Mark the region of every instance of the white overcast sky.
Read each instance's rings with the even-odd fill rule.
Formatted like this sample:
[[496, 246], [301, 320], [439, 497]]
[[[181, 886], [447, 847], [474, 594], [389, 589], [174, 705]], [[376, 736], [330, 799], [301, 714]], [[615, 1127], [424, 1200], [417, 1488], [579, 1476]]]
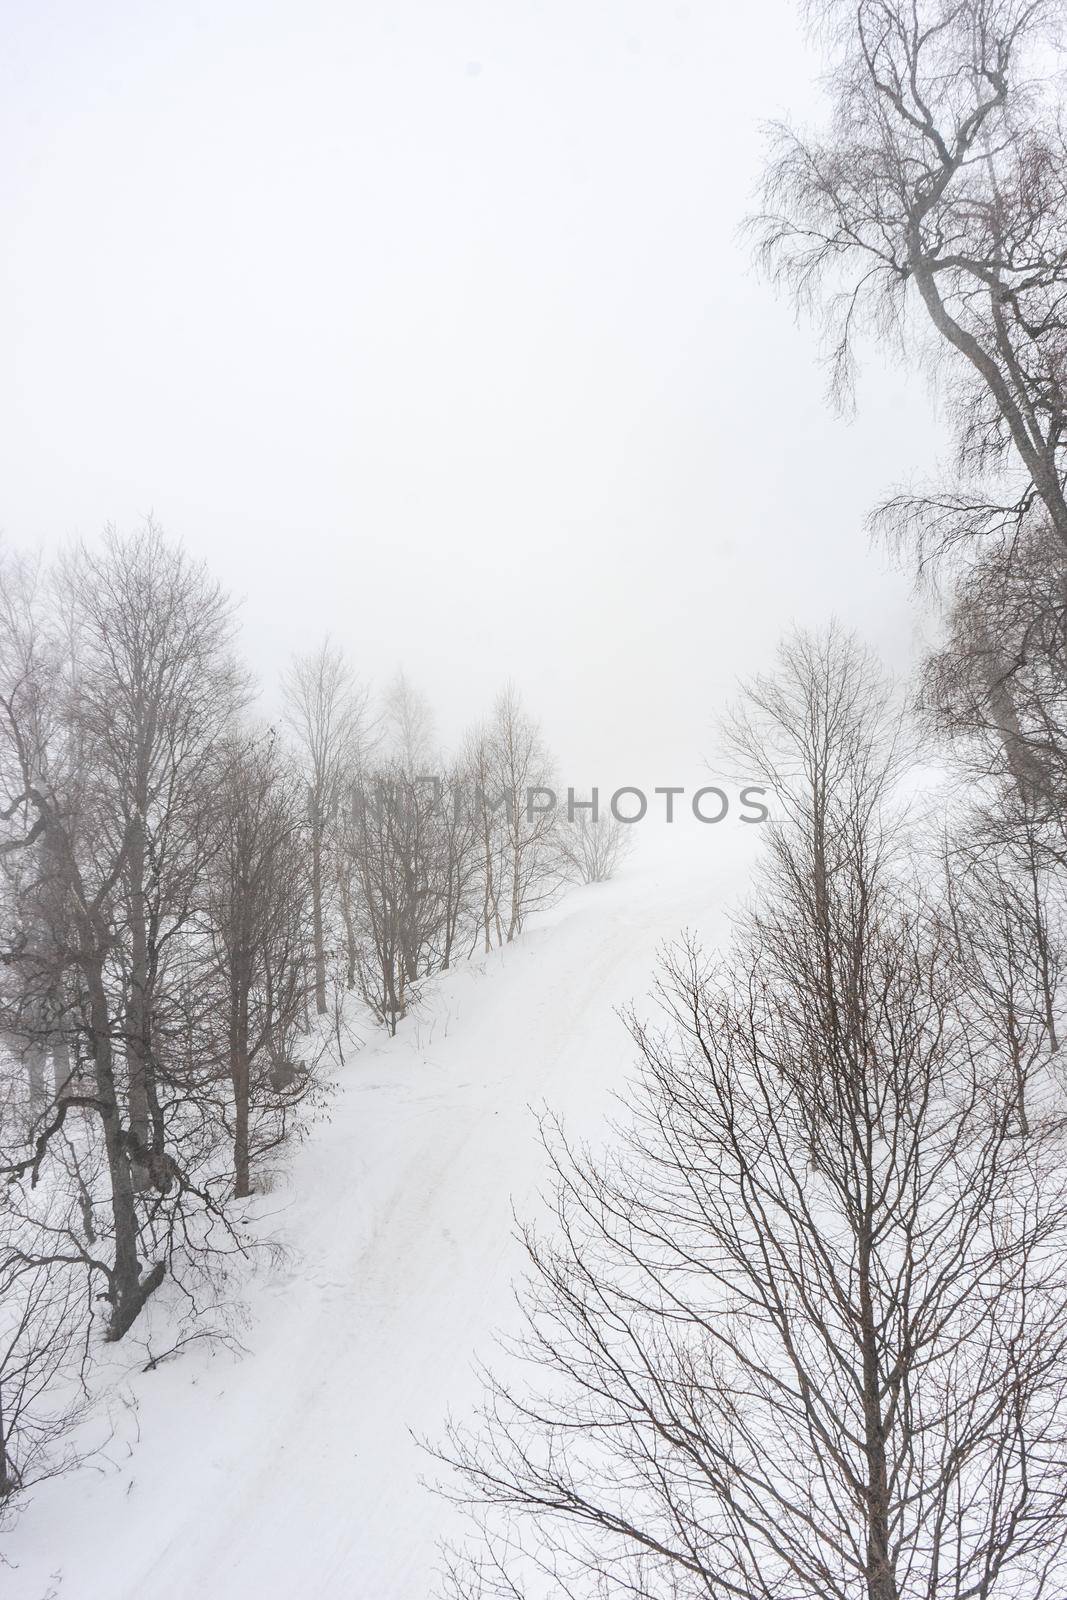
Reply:
[[880, 357], [866, 367], [854, 420], [830, 412], [814, 334], [754, 274], [738, 228], [754, 197], [767, 119], [814, 112], [816, 69], [790, 0], [342, 0], [289, 3], [3, 0], [0, 304], [0, 528], [12, 544], [54, 543], [154, 515], [243, 598], [244, 650], [263, 679], [329, 631], [363, 673], [384, 680], [401, 664], [436, 704], [446, 734], [471, 720], [510, 676], [542, 720], [569, 778], [670, 781], [710, 745], [709, 727], [736, 674], [763, 665], [783, 628], [842, 616], [902, 669], [915, 646], [916, 611], [907, 580], [867, 545], [862, 519], [881, 493], [933, 466], [938, 436], [927, 390]]

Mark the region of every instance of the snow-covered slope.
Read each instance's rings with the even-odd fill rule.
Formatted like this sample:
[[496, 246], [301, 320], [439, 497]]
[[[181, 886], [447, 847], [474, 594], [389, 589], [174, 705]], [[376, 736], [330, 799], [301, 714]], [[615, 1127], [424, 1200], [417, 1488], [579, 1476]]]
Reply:
[[3, 1547], [0, 1593], [12, 1600], [342, 1600], [424, 1600], [433, 1593], [438, 1539], [457, 1515], [419, 1483], [429, 1466], [410, 1433], [436, 1435], [449, 1408], [460, 1416], [478, 1395], [472, 1356], [491, 1355], [493, 1330], [516, 1325], [510, 1283], [520, 1267], [511, 1212], [532, 1205], [544, 1170], [532, 1108], [546, 1104], [583, 1132], [595, 1132], [631, 1067], [631, 1045], [613, 1008], [647, 992], [658, 945], [689, 925], [716, 939], [755, 842], [738, 830], [656, 840], [670, 851], [631, 863], [617, 882], [573, 892], [518, 943], [447, 976], [393, 1041], [375, 1036], [343, 1068], [329, 1115], [293, 1155], [284, 1183], [258, 1203], [287, 1251], [282, 1263], [262, 1264], [241, 1291], [248, 1310], [242, 1355], [200, 1346], [146, 1374], [132, 1334], [117, 1354], [128, 1370], [111, 1391], [115, 1436], [94, 1465], [40, 1487]]

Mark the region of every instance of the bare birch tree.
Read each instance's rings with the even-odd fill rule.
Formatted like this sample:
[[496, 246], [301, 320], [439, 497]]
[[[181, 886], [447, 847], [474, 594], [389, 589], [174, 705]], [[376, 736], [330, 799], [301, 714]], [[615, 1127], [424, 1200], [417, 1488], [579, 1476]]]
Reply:
[[997, 502], [960, 486], [893, 502], [893, 519], [939, 545], [1024, 525], [1033, 511], [1067, 547], [1067, 408], [1064, 295], [1067, 284], [1067, 161], [1051, 66], [1063, 8], [1051, 0], [866, 0], [850, 6], [827, 0], [811, 8], [824, 24], [833, 120], [822, 138], [783, 128], [766, 179], [767, 210], [756, 225], [765, 258], [807, 303], [819, 296], [827, 315], [837, 378], [847, 381], [856, 336], [867, 327], [884, 334], [917, 317], [950, 362], [961, 470], [976, 479], [989, 468], [1008, 467], [1020, 485], [1020, 496]]
[[294, 738], [304, 774], [307, 795], [314, 948], [314, 987], [316, 1010], [320, 1016], [327, 1013], [327, 949], [329, 832], [343, 802], [345, 785], [360, 768], [367, 727], [365, 692], [360, 689], [340, 650], [326, 640], [316, 652], [295, 659], [283, 683], [288, 728]]
[[434, 719], [430, 706], [401, 670], [394, 677], [385, 694], [383, 718], [389, 754], [412, 778], [430, 776], [434, 762]]
[[478, 896], [480, 904], [475, 935], [486, 951], [515, 939], [529, 914], [552, 901], [568, 872], [560, 847], [553, 772], [541, 729], [524, 709], [515, 688], [508, 686], [499, 697], [490, 718], [467, 735], [462, 760], [478, 856]]
[[312, 952], [310, 890], [306, 871], [304, 810], [298, 778], [287, 769], [272, 735], [234, 740], [220, 765], [217, 825], [220, 834], [207, 894], [207, 927], [212, 949], [211, 980], [213, 1007], [232, 1093], [234, 1193], [238, 1199], [251, 1193], [253, 1163], [284, 1137], [286, 1117], [309, 1084], [306, 1070], [292, 1059], [292, 1042], [307, 1002]]

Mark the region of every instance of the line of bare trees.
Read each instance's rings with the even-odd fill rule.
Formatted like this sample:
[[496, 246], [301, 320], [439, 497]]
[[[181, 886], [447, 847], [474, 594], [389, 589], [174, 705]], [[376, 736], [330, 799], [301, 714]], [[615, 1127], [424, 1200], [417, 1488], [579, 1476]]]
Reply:
[[0, 1431], [0, 1508], [38, 1475], [61, 1468], [93, 1339], [121, 1340], [168, 1279], [196, 1306], [219, 1290], [229, 1258], [250, 1248], [235, 1205], [270, 1180], [272, 1156], [327, 1092], [322, 1063], [343, 1032], [347, 989], [393, 1031], [429, 976], [472, 950], [511, 939], [567, 875], [552, 821], [525, 811], [526, 785], [545, 781], [550, 767], [539, 730], [509, 690], [460, 758], [438, 769], [429, 711], [401, 677], [378, 710], [334, 646], [295, 661], [283, 680], [284, 719], [273, 729], [252, 714], [252, 684], [236, 659], [234, 609], [208, 572], [151, 526], [75, 550], [50, 566], [6, 554], [0, 579]]
[[[778, 796], [757, 898], [724, 956], [711, 960], [690, 940], [668, 955], [659, 974], [659, 1017], [630, 1016], [637, 1066], [632, 1112], [608, 1156], [573, 1146], [554, 1124], [544, 1130], [557, 1188], [552, 1227], [526, 1230], [525, 1330], [487, 1380], [485, 1408], [434, 1448], [479, 1531], [450, 1561], [448, 1593], [468, 1599], [622, 1595], [714, 1600], [982, 1600], [1067, 1593], [1067, 1087], [1062, 1060], [1067, 867], [1067, 146], [1062, 115], [1062, 0], [819, 0], [807, 9], [825, 53], [831, 110], [825, 133], [777, 129], [756, 235], [765, 265], [826, 322], [837, 396], [847, 394], [861, 343], [891, 343], [938, 374], [955, 454], [936, 482], [891, 495], [872, 520], [944, 600], [944, 628], [911, 699], [898, 698], [869, 654], [841, 632], [789, 640], [774, 672], [749, 682], [727, 731], [744, 768]], [[951, 795], [920, 784], [917, 752], [950, 773]]]
[[551, 902], [567, 880], [598, 881], [610, 876], [624, 853], [624, 827], [608, 814], [572, 820], [555, 808], [552, 766], [541, 731], [510, 686], [501, 693], [489, 717], [468, 734], [458, 755], [445, 756], [436, 745], [432, 712], [402, 675], [393, 682], [376, 712], [335, 648], [328, 646], [296, 663], [286, 682], [288, 719], [300, 749], [311, 807], [312, 869], [317, 1007], [325, 1014], [328, 972], [333, 969], [392, 1033], [433, 974], [448, 970], [458, 958], [513, 942], [531, 915]]
[[50, 568], [7, 555], [0, 590], [0, 767], [2, 779], [0, 1026], [3, 1030], [0, 1249], [4, 1291], [0, 1331], [0, 1499], [6, 1499], [59, 1458], [47, 1448], [66, 1428], [92, 1331], [121, 1340], [169, 1274], [192, 1297], [244, 1243], [228, 1202], [251, 1193], [253, 1171], [285, 1136], [316, 1086], [312, 1066], [291, 1063], [293, 1037], [306, 1009], [310, 906], [306, 871], [306, 812], [294, 774], [247, 721], [249, 685], [233, 654], [233, 609], [207, 572], [149, 526], [139, 534], [77, 549]]

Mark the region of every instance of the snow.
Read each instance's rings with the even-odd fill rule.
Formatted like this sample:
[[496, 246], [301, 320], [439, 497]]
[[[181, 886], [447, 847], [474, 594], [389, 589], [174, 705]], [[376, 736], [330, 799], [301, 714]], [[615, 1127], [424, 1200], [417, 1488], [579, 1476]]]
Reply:
[[[114, 1436], [94, 1462], [38, 1488], [3, 1544], [0, 1591], [9, 1600], [278, 1600], [426, 1600], [434, 1593], [440, 1536], [456, 1530], [457, 1512], [420, 1482], [435, 1469], [411, 1435], [439, 1437], [447, 1411], [463, 1416], [479, 1395], [473, 1357], [493, 1357], [493, 1334], [517, 1325], [512, 1283], [522, 1266], [511, 1215], [534, 1206], [544, 1166], [534, 1111], [546, 1105], [582, 1134], [602, 1129], [634, 1054], [615, 1008], [647, 994], [659, 945], [689, 926], [714, 940], [723, 932], [723, 911], [742, 884], [759, 829], [659, 829], [612, 883], [573, 891], [515, 944], [444, 976], [394, 1040], [372, 1033], [340, 1070], [329, 1113], [295, 1151], [275, 1191], [259, 1199], [258, 1232], [281, 1240], [285, 1255], [264, 1260], [239, 1289], [247, 1314], [239, 1352], [198, 1344], [146, 1374], [143, 1327], [118, 1347], [109, 1392]], [[156, 1328], [151, 1348], [166, 1348], [167, 1329]]]

